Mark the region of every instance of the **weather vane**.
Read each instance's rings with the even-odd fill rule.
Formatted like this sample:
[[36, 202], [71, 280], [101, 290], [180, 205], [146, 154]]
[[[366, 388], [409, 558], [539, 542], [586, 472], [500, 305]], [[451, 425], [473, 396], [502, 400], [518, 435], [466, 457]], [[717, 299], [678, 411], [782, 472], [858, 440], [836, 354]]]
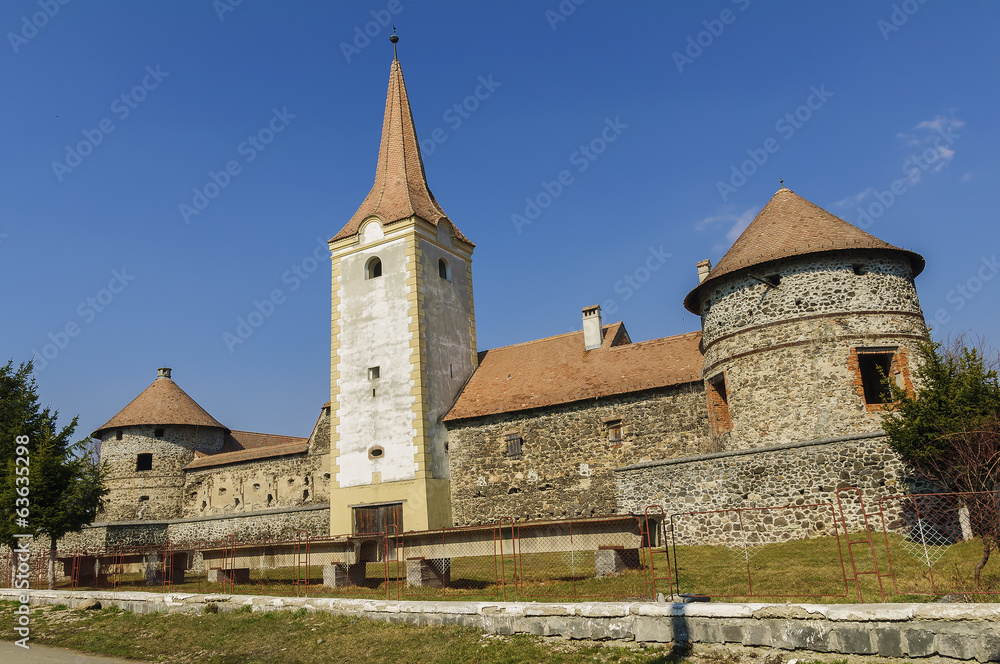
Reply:
[[396, 45], [400, 38], [396, 34], [396, 29], [393, 24], [393, 34], [389, 37], [390, 41], [393, 45], [394, 59], [398, 59], [396, 49]]

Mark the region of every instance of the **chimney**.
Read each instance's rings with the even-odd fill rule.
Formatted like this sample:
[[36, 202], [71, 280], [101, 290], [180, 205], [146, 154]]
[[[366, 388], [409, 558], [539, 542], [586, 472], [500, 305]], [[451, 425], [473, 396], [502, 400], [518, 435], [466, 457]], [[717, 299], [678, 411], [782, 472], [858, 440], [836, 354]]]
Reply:
[[705, 281], [709, 274], [712, 268], [711, 261], [707, 259], [697, 262], [698, 276], [699, 280], [699, 284]]
[[590, 350], [598, 348], [602, 345], [602, 324], [601, 309], [599, 305], [587, 307], [582, 309], [583, 321], [583, 327], [585, 346], [585, 350]]
[[158, 368], [158, 378], [164, 378], [171, 379], [171, 369], [167, 367]]

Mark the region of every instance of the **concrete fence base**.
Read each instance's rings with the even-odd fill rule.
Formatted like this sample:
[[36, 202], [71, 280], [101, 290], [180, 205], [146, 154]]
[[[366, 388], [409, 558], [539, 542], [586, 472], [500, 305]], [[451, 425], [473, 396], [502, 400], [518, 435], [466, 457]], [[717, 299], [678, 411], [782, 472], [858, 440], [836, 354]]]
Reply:
[[[248, 605], [254, 612], [304, 609], [419, 625], [464, 625], [499, 635], [526, 634], [593, 640], [612, 640], [687, 644], [694, 645], [730, 644], [793, 651], [882, 656], [895, 658], [936, 656], [948, 660], [1000, 661], [1000, 604], [879, 604], [855, 605], [695, 603], [691, 604], [602, 602], [559, 604], [485, 602], [435, 602], [257, 596], [248, 595], [46, 590], [28, 590], [32, 604], [75, 606], [89, 598], [136, 613], [173, 612], [200, 613], [207, 604], [216, 604], [221, 611], [234, 611]], [[0, 588], [1, 600], [16, 600], [21, 591]]]

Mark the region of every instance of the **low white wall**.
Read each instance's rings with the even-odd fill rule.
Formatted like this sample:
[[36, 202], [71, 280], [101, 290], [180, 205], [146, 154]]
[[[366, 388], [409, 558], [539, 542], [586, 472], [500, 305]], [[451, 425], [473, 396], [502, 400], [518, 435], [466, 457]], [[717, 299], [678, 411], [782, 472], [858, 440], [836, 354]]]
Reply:
[[[113, 605], [138, 613], [161, 612], [201, 612], [206, 604], [217, 604], [221, 611], [234, 611], [249, 605], [255, 611], [296, 610], [300, 608], [420, 625], [464, 625], [503, 635], [522, 633], [575, 639], [746, 645], [784, 650], [899, 657], [926, 657], [935, 655], [950, 660], [1000, 661], [1000, 604], [886, 604], [848, 605], [687, 603], [580, 603], [558, 604], [481, 602], [434, 602], [256, 596], [249, 595], [33, 590], [29, 593], [33, 604], [76, 606], [85, 599], [96, 598], [105, 606]], [[20, 591], [0, 588], [0, 600], [16, 600]]]

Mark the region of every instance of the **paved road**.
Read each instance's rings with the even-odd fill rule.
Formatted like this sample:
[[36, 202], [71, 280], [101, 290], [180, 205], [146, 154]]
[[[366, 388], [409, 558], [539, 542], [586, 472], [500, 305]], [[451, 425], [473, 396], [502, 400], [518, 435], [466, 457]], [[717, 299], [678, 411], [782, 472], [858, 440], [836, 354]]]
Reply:
[[32, 645], [27, 650], [8, 642], [0, 642], [0, 662], [12, 664], [135, 664], [135, 660], [129, 660], [84, 654], [65, 649], [36, 645]]

